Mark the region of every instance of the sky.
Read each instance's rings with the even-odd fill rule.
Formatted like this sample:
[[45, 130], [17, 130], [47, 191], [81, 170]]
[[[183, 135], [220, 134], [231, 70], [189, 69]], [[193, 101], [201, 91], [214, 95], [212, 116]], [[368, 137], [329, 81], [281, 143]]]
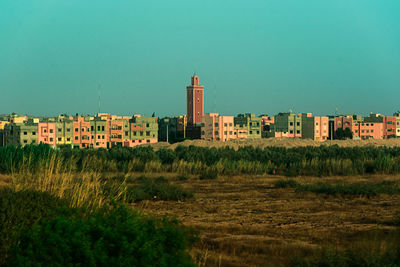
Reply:
[[100, 111], [120, 115], [140, 114], [149, 116], [154, 112], [159, 117], [186, 114], [186, 87], [195, 72], [205, 89], [205, 112], [217, 112], [224, 115], [235, 115], [239, 113], [275, 114], [279, 112], [311, 112], [318, 115], [334, 114], [337, 107], [339, 114], [367, 114], [371, 112], [389, 115], [400, 109], [400, 0], [241, 0], [141, 0], [34, 0], [0, 0], [0, 114], [19, 113], [40, 116], [52, 116], [63, 113], [95, 114], [98, 110], [99, 94], [101, 101]]

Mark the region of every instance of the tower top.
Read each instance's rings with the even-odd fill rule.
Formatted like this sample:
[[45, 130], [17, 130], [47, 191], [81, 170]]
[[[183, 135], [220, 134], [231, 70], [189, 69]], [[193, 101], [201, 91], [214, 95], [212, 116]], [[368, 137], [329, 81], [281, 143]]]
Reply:
[[198, 86], [199, 84], [199, 78], [195, 73], [191, 78], [191, 85], [194, 86]]

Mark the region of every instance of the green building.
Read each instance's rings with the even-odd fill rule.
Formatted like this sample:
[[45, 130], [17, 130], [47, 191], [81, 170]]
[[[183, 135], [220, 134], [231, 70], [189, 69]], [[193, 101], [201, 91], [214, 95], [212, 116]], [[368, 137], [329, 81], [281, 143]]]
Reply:
[[235, 117], [234, 118], [234, 130], [237, 132], [242, 131], [247, 131], [247, 137], [248, 139], [255, 138], [261, 138], [262, 126], [262, 118], [256, 116], [256, 114], [252, 113], [247, 113], [245, 114], [239, 114]]
[[302, 116], [296, 115], [296, 114], [292, 112], [287, 112], [289, 113], [279, 113], [279, 114], [275, 116], [274, 125], [274, 129], [273, 129], [275, 133], [281, 133], [285, 136], [292, 137], [302, 137]]
[[20, 145], [20, 144], [24, 146], [30, 144], [38, 144], [38, 124], [31, 121], [26, 122], [28, 123], [9, 124], [5, 125], [4, 130], [4, 135], [5, 145]]

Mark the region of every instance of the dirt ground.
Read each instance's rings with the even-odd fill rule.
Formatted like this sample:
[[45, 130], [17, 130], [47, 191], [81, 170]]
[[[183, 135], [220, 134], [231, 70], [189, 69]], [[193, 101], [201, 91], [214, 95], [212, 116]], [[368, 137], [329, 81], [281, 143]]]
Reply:
[[371, 140], [328, 140], [323, 142], [310, 140], [311, 139], [285, 138], [265, 138], [261, 139], [255, 139], [235, 140], [231, 140], [226, 142], [218, 141], [192, 140], [186, 140], [183, 142], [176, 143], [172, 145], [166, 142], [161, 142], [150, 145], [156, 150], [162, 148], [169, 148], [173, 149], [180, 145], [188, 146], [191, 145], [206, 147], [223, 147], [227, 146], [232, 147], [236, 149], [242, 146], [251, 146], [263, 148], [269, 146], [288, 147], [286, 148], [294, 147], [313, 146], [328, 145], [326, 146], [334, 145], [338, 145], [343, 147], [366, 146], [372, 145], [375, 146], [387, 146], [391, 147], [396, 146], [400, 146], [400, 139]]
[[[191, 252], [199, 266], [283, 266], [288, 264], [289, 258], [299, 251], [325, 246], [343, 246], [347, 243], [352, 241], [353, 236], [377, 229], [390, 230], [394, 229], [393, 223], [396, 213], [400, 208], [400, 195], [379, 195], [371, 198], [361, 197], [347, 197], [319, 195], [312, 193], [297, 193], [291, 188], [285, 188], [277, 189], [273, 187], [275, 181], [286, 178], [273, 176], [220, 177], [215, 180], [200, 180], [194, 177], [184, 181], [179, 181], [171, 174], [169, 178], [173, 183], [179, 184], [195, 193], [194, 199], [181, 202], [165, 201], [147, 201], [139, 203], [132, 206], [154, 215], [176, 217], [186, 225], [193, 226], [201, 231], [201, 240]], [[301, 177], [295, 178], [298, 182], [305, 183], [322, 179], [332, 182], [380, 182], [384, 180], [400, 181], [398, 177], [358, 176], [356, 177], [341, 177], [319, 178]]]

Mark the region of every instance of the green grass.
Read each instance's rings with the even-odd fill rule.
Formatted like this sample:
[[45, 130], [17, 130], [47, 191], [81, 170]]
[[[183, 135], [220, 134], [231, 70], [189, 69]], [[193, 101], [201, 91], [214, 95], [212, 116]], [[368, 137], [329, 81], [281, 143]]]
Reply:
[[295, 188], [296, 192], [311, 192], [319, 194], [333, 195], [337, 196], [341, 195], [364, 196], [368, 197], [375, 196], [381, 194], [400, 194], [400, 186], [398, 183], [391, 181], [386, 181], [379, 183], [357, 183], [345, 184], [347, 183], [334, 184], [326, 182], [317, 182], [306, 184], [301, 184], [291, 179], [284, 180], [278, 180], [274, 185], [275, 188]]
[[193, 193], [187, 190], [185, 190], [179, 185], [175, 185], [171, 184], [168, 180], [161, 176], [157, 178], [151, 178], [144, 176], [140, 176], [142, 177], [137, 178], [132, 185], [128, 185], [126, 199], [129, 202], [137, 202], [145, 200], [158, 200], [177, 201], [181, 201], [186, 199], [193, 198]]

